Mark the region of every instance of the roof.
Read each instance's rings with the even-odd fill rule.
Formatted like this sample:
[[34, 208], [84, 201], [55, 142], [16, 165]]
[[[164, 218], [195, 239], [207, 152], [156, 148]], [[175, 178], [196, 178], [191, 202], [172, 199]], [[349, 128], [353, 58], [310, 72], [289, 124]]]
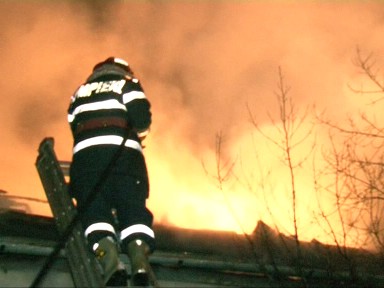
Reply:
[[[384, 287], [383, 259], [378, 255], [357, 249], [347, 249], [344, 256], [336, 246], [324, 245], [317, 241], [307, 242], [300, 242], [301, 260], [296, 257], [296, 241], [291, 237], [278, 233], [260, 221], [251, 235], [241, 235], [230, 232], [207, 231], [186, 229], [155, 224], [154, 228], [157, 242], [157, 248], [150, 258], [150, 262], [161, 287], [306, 287], [328, 287], [332, 286], [343, 287], [350, 287], [351, 283], [368, 287]], [[33, 215], [14, 210], [3, 210], [0, 216], [0, 230], [2, 231], [0, 239], [0, 287], [29, 286], [45, 260], [54, 248], [60, 237], [57, 231], [53, 218]], [[42, 284], [45, 287], [74, 287], [65, 254], [62, 250]], [[129, 261], [125, 255], [121, 255], [123, 261], [129, 266]]]

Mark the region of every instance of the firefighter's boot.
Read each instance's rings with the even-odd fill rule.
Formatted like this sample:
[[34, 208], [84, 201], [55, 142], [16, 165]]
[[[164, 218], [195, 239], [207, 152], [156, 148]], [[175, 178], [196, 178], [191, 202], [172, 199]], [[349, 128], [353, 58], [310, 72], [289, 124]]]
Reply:
[[131, 286], [149, 286], [150, 282], [149, 276], [150, 272], [150, 267], [148, 257], [150, 250], [149, 246], [143, 241], [138, 239], [130, 242], [127, 247], [127, 253], [129, 257], [131, 265]]
[[95, 246], [94, 253], [101, 266], [103, 271], [103, 275], [104, 283], [108, 286], [127, 286], [127, 274], [125, 269], [125, 265], [120, 261], [119, 256], [118, 248], [116, 242], [110, 237], [105, 237], [100, 240]]

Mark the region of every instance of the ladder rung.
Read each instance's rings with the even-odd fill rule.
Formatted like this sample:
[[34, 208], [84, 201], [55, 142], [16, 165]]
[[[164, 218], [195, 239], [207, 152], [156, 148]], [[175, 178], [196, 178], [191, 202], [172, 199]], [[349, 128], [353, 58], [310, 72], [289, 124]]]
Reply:
[[70, 161], [58, 161], [59, 163], [59, 165], [64, 175], [65, 176], [69, 176], [70, 167], [71, 163]]

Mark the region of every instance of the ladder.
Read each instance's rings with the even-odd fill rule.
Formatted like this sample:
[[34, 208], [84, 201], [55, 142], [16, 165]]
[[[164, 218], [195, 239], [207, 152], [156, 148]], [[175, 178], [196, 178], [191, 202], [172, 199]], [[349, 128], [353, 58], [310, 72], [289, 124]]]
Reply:
[[[76, 215], [76, 209], [68, 192], [68, 186], [66, 182], [62, 168], [66, 169], [67, 167], [61, 167], [54, 151], [54, 142], [53, 138], [45, 138], [41, 143], [39, 147], [39, 154], [36, 161], [36, 166], [48, 200], [50, 205], [55, 222], [61, 237], [63, 237], [69, 226]], [[65, 246], [65, 251], [71, 272], [75, 287], [105, 287], [98, 265], [95, 258], [87, 248], [86, 241], [82, 228], [81, 223], [76, 223], [71, 230]]]

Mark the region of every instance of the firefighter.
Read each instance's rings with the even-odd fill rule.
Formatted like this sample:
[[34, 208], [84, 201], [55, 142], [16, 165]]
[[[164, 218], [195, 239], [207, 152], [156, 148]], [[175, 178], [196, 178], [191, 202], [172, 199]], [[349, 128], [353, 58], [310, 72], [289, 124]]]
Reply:
[[151, 122], [150, 104], [139, 82], [126, 60], [110, 57], [96, 65], [87, 80], [79, 87], [71, 98], [68, 114], [68, 121], [74, 138], [72, 164], [70, 170], [70, 193], [76, 201], [78, 209], [82, 213], [81, 217], [87, 241], [90, 248], [96, 256], [103, 270], [105, 283], [109, 286], [128, 284], [124, 265], [119, 261], [119, 252], [127, 253], [131, 263], [131, 280], [133, 285], [147, 285], [149, 280], [148, 256], [155, 248], [155, 237], [152, 227], [153, 215], [146, 206], [146, 200], [149, 195], [149, 183], [142, 143], [149, 131]]

